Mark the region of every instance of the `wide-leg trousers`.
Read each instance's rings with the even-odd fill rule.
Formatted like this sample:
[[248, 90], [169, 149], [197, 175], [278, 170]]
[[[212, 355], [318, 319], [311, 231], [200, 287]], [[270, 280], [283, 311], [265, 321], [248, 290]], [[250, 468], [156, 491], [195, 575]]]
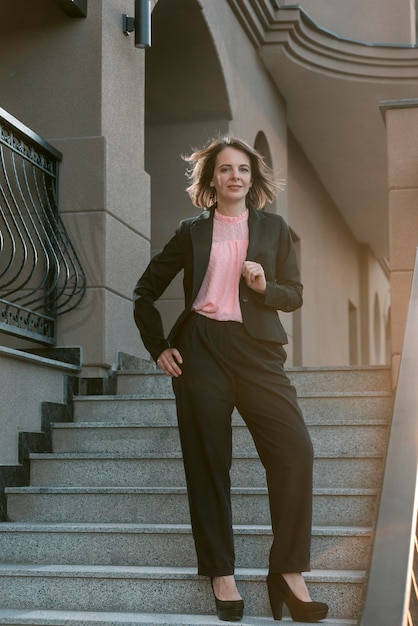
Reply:
[[186, 321], [176, 344], [183, 358], [182, 375], [173, 380], [182, 450], [188, 493], [192, 527], [198, 562], [198, 573], [207, 576], [226, 576], [234, 573], [235, 557], [232, 523], [230, 468], [232, 460], [232, 437], [231, 416], [235, 406], [238, 410], [251, 434], [266, 474], [273, 538], [269, 560], [269, 572], [276, 573], [309, 571], [312, 512], [312, 476], [313, 454], [311, 440], [297, 401], [296, 392], [282, 368], [287, 354], [279, 343], [252, 339], [242, 323], [216, 321], [192, 312]]

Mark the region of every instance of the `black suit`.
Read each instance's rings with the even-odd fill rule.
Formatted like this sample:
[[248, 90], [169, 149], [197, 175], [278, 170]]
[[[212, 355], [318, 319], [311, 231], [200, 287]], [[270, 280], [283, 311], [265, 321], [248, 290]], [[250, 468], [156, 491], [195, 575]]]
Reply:
[[[154, 258], [138, 282], [134, 292], [135, 320], [140, 330], [144, 344], [155, 360], [167, 347], [175, 345], [175, 339], [182, 324], [189, 314], [202, 282], [208, 265], [211, 247], [213, 224], [213, 210], [208, 210], [195, 217], [185, 219], [180, 223], [175, 235], [165, 247], [163, 251]], [[273, 341], [283, 344], [287, 344], [287, 337], [277, 314], [277, 310], [289, 312], [302, 306], [302, 286], [300, 282], [296, 258], [289, 231], [281, 216], [250, 209], [249, 218], [249, 241], [247, 260], [256, 261], [263, 266], [268, 284], [265, 296], [258, 294], [247, 286], [243, 278], [240, 283], [240, 302], [244, 326], [253, 338], [263, 340]], [[153, 304], [159, 298], [173, 279], [184, 268], [184, 285], [185, 307], [166, 340], [164, 334], [160, 314]]]
[[[232, 575], [235, 564], [229, 472], [231, 464], [231, 415], [235, 406], [247, 424], [266, 472], [274, 540], [270, 554], [270, 572], [303, 572], [309, 569], [312, 491], [312, 445], [298, 405], [295, 391], [284, 371], [286, 335], [276, 310], [293, 311], [302, 305], [302, 288], [289, 230], [280, 216], [249, 209], [249, 241], [247, 259], [263, 265], [267, 283], [266, 293], [262, 295], [249, 288], [241, 277], [239, 288], [239, 299], [243, 322], [218, 322], [191, 311], [206, 272], [211, 250], [214, 211], [209, 210], [181, 222], [174, 236], [160, 253], [152, 260], [134, 289], [135, 318], [145, 345], [155, 360], [168, 346], [176, 347], [183, 357], [182, 374], [173, 380], [194, 537], [198, 558], [198, 573], [209, 576]], [[184, 272], [185, 308], [165, 340], [160, 314], [154, 304], [182, 268]]]

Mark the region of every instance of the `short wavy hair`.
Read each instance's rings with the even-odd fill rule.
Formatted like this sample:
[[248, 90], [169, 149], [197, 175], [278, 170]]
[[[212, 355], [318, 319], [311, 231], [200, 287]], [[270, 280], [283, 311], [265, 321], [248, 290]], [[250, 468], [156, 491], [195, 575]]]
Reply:
[[213, 178], [216, 159], [217, 155], [226, 148], [231, 147], [246, 153], [250, 159], [252, 180], [252, 185], [246, 199], [247, 206], [260, 209], [264, 207], [267, 202], [272, 202], [280, 189], [280, 183], [276, 181], [272, 170], [267, 164], [261, 154], [244, 141], [232, 136], [224, 136], [210, 140], [206, 146], [200, 149], [196, 149], [192, 154], [183, 156], [184, 160], [190, 164], [190, 168], [185, 172], [191, 184], [186, 189], [194, 205], [199, 208], [208, 208], [216, 202], [213, 195], [213, 189], [210, 184]]

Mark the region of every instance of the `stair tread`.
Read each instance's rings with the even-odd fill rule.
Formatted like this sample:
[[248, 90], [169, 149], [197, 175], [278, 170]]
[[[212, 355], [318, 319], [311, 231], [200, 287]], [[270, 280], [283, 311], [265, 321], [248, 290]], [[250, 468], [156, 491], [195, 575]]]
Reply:
[[[300, 373], [321, 371], [330, 372], [336, 371], [334, 372], [378, 371], [391, 371], [390, 366], [385, 364], [380, 364], [372, 365], [368, 364], [360, 365], [334, 365], [311, 365], [307, 366], [301, 365], [286, 365], [285, 369], [287, 373], [302, 372]], [[165, 373], [156, 365], [154, 361], [141, 358], [140, 361], [140, 367], [124, 367], [117, 371], [118, 376], [122, 375], [143, 374], [143, 375], [154, 374], [165, 376]]]
[[[74, 611], [42, 610], [10, 609], [0, 609], [0, 624], [30, 626], [82, 626], [90, 624], [98, 626], [105, 624], [109, 626], [133, 626], [139, 624], [150, 626], [219, 626], [219, 619], [214, 615], [164, 614], [150, 613], [96, 612]], [[270, 617], [245, 616], [240, 622], [241, 626], [272, 626], [277, 623]], [[358, 623], [353, 620], [328, 618], [320, 623], [330, 626], [354, 626]], [[289, 618], [283, 618], [282, 622], [295, 623]], [[300, 621], [300, 626], [305, 626]]]
[[[128, 454], [121, 452], [74, 452], [41, 453], [30, 453], [27, 457], [31, 460], [51, 461], [56, 460], [103, 460], [138, 461], [156, 459], [167, 459], [182, 460], [182, 455], [180, 451], [170, 452], [143, 452], [132, 454]], [[345, 460], [354, 459], [381, 459], [383, 455], [378, 452], [374, 454], [357, 454], [349, 453], [347, 454], [330, 452], [329, 454], [324, 453], [315, 455], [315, 459], [341, 459]], [[248, 452], [239, 452], [234, 454], [233, 460], [237, 461], [242, 460], [259, 460], [257, 453], [253, 450]]]
[[[145, 393], [119, 394], [105, 395], [80, 395], [74, 397], [74, 402], [87, 402], [91, 401], [100, 402], [108, 401], [141, 400], [150, 402], [167, 401], [174, 401], [174, 394], [167, 392], [154, 393], [152, 395]], [[393, 398], [393, 392], [384, 390], [358, 391], [354, 391], [348, 390], [346, 391], [305, 392], [298, 392], [298, 398], [326, 398], [367, 397], [382, 397]]]
[[[149, 524], [127, 523], [48, 523], [42, 522], [38, 523], [22, 522], [5, 522], [0, 525], [0, 532], [36, 532], [41, 533], [45, 532], [56, 533], [66, 532], [67, 533], [112, 533], [119, 532], [129, 534], [144, 532], [155, 533], [155, 532], [168, 534], [182, 532], [186, 533], [191, 533], [191, 524]], [[312, 531], [312, 536], [344, 536], [361, 535], [368, 536], [373, 532], [371, 527], [349, 526], [313, 526]], [[272, 532], [270, 525], [240, 525], [238, 524], [233, 526], [234, 532], [244, 534], [263, 534]]]
[[[51, 428], [58, 429], [72, 429], [76, 430], [81, 429], [98, 429], [102, 428], [107, 429], [148, 429], [152, 428], [165, 429], [178, 429], [176, 421], [170, 424], [165, 423], [152, 425], [144, 423], [139, 420], [136, 422], [108, 421], [102, 422], [98, 421], [64, 422], [51, 423]], [[309, 425], [328, 426], [348, 426], [352, 427], [365, 426], [387, 426], [387, 420], [383, 419], [376, 419], [372, 418], [366, 422], [365, 420], [357, 420], [353, 419], [349, 421], [341, 419], [330, 420], [324, 419], [319, 420], [308, 418], [304, 421]], [[243, 422], [239, 424], [234, 423], [234, 427], [241, 427], [247, 429], [246, 425]]]
[[[23, 572], [25, 576], [40, 577], [65, 577], [69, 575], [86, 578], [113, 578], [124, 579], [129, 578], [146, 579], [162, 579], [166, 580], [183, 579], [193, 580], [202, 578], [196, 571], [196, 567], [169, 567], [118, 565], [88, 565], [44, 564], [40, 565], [34, 564], [18, 564], [0, 563], [0, 576], [20, 576]], [[303, 575], [307, 581], [328, 582], [348, 582], [355, 583], [364, 582], [365, 574], [364, 570], [330, 570], [319, 569], [308, 572]], [[268, 570], [263, 568], [236, 568], [235, 573], [236, 580], [265, 580]]]
[[[38, 494], [69, 493], [79, 494], [86, 493], [105, 494], [118, 493], [139, 494], [146, 493], [175, 494], [182, 494], [186, 493], [186, 487], [140, 487], [134, 486], [128, 487], [124, 486], [108, 487], [85, 486], [81, 487], [73, 486], [25, 486], [21, 487], [9, 487], [5, 488], [5, 494]], [[354, 495], [373, 496], [378, 493], [378, 489], [368, 488], [333, 488], [314, 488], [313, 495]], [[231, 494], [242, 494], [246, 495], [250, 494], [261, 495], [267, 494], [267, 487], [231, 487]]]
[[[173, 394], [167, 380], [151, 380], [166, 376], [150, 362], [143, 369], [118, 372], [121, 377], [140, 376], [139, 381], [125, 379], [118, 395], [83, 395], [74, 398], [76, 421], [52, 423], [54, 434], [53, 450], [63, 450], [46, 454], [32, 453], [33, 481], [39, 485], [51, 482], [43, 477], [52, 476], [53, 486], [27, 486], [6, 488], [11, 507], [24, 521], [0, 523], [0, 533], [3, 545], [13, 546], [0, 562], [0, 579], [11, 594], [29, 584], [40, 591], [44, 585], [51, 595], [57, 585], [73, 590], [85, 585], [91, 594], [99, 594], [97, 601], [39, 603], [8, 602], [7, 607], [25, 606], [29, 609], [0, 609], [0, 626], [140, 626], [215, 626], [220, 620], [211, 611], [210, 587], [203, 589], [204, 603], [194, 608], [200, 615], [185, 615], [191, 603], [158, 605], [137, 603], [137, 588], [157, 587], [159, 595], [169, 588], [202, 589], [193, 558], [142, 559], [129, 555], [129, 559], [95, 558], [94, 548], [105, 546], [110, 555], [121, 547], [126, 552], [134, 541], [145, 551], [158, 540], [164, 551], [166, 544], [189, 545], [192, 531], [182, 510], [187, 492], [181, 479], [160, 480], [161, 486], [140, 486], [128, 477], [128, 486], [95, 486], [94, 471], [102, 472], [104, 485], [118, 481], [106, 481], [110, 463], [114, 462], [117, 477], [128, 468], [137, 471], [135, 462], [151, 462], [152, 471], [167, 461], [168, 472], [177, 467], [182, 454], [175, 444], [176, 421]], [[375, 467], [390, 418], [390, 402], [393, 396], [386, 373], [368, 378], [367, 371], [391, 370], [387, 367], [343, 367], [289, 368], [287, 373], [292, 376], [307, 415], [306, 422], [315, 435], [326, 441], [351, 436], [353, 432], [347, 427], [359, 429], [349, 447], [323, 445], [317, 457], [320, 478], [329, 465], [341, 472], [333, 459], [341, 459], [343, 468], [350, 475], [353, 459], [358, 459], [360, 468]], [[373, 521], [368, 509], [379, 491], [372, 483], [357, 480], [353, 483], [368, 487], [321, 487], [313, 489], [319, 513], [312, 532], [316, 547], [328, 556], [313, 562], [318, 567], [305, 575], [307, 582], [322, 586], [334, 602], [334, 594], [344, 595], [344, 603], [335, 612], [341, 618], [323, 620], [329, 626], [356, 626], [361, 592], [367, 579], [367, 551], [373, 532]], [[267, 574], [266, 559], [246, 558], [236, 570], [236, 577], [248, 593], [248, 611], [253, 612], [241, 621], [242, 626], [275, 624], [269, 613], [264, 582]], [[245, 514], [233, 528], [239, 542], [263, 551], [272, 533], [268, 517], [254, 516], [261, 524], [252, 524], [253, 518]], [[85, 507], [86, 497], [100, 510], [103, 503], [116, 501], [128, 509], [126, 515], [105, 517], [74, 513], [73, 518], [86, 521], [70, 522], [72, 507]], [[247, 427], [235, 409], [232, 420], [238, 443], [234, 459], [243, 461], [240, 468], [258, 458], [255, 451], [246, 446], [241, 429]], [[238, 505], [256, 507], [267, 494], [267, 487], [232, 487]], [[121, 588], [131, 603], [103, 604], [99, 596], [105, 580], [109, 590]], [[180, 510], [167, 525], [157, 511], [160, 497], [168, 498]], [[151, 515], [131, 515], [131, 509], [142, 496], [150, 503]], [[349, 560], [333, 556], [342, 544], [347, 554], [353, 543], [361, 557]], [[45, 516], [42, 509], [51, 503], [62, 503], [64, 513], [56, 516]], [[68, 486], [59, 486], [61, 473], [54, 482], [55, 462], [61, 462]], [[60, 558], [63, 545], [66, 550], [77, 548], [82, 558]], [[143, 438], [147, 445], [123, 447], [118, 440], [134, 441], [135, 437]], [[338, 511], [331, 517], [322, 513], [333, 496]], [[378, 443], [368, 449], [364, 442], [373, 437], [376, 428]], [[158, 452], [157, 444], [161, 436], [163, 445], [168, 441], [167, 452]], [[47, 541], [53, 546], [42, 558], [37, 558]], [[336, 372], [332, 390], [328, 390], [328, 373]], [[85, 557], [85, 546], [93, 543], [93, 558]], [[86, 487], [71, 479], [81, 471]], [[14, 549], [24, 562], [14, 563]], [[116, 443], [107, 449], [106, 436]], [[338, 476], [334, 484], [346, 484]], [[356, 515], [346, 514], [351, 505]], [[320, 485], [333, 484], [321, 478]], [[349, 413], [344, 406], [352, 401]], [[29, 547], [35, 555], [32, 564]], [[159, 483], [151, 478], [147, 484]], [[289, 617], [282, 622], [293, 623]]]

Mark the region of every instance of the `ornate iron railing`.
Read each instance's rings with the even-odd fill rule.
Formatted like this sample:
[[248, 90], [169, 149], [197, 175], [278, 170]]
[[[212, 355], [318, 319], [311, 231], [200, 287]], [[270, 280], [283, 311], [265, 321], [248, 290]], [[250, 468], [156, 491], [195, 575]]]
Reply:
[[6, 112], [0, 108], [0, 332], [25, 338], [48, 345], [56, 344], [56, 326], [57, 316], [74, 309], [84, 296], [86, 288], [86, 276], [58, 211], [58, 172], [62, 154]]

